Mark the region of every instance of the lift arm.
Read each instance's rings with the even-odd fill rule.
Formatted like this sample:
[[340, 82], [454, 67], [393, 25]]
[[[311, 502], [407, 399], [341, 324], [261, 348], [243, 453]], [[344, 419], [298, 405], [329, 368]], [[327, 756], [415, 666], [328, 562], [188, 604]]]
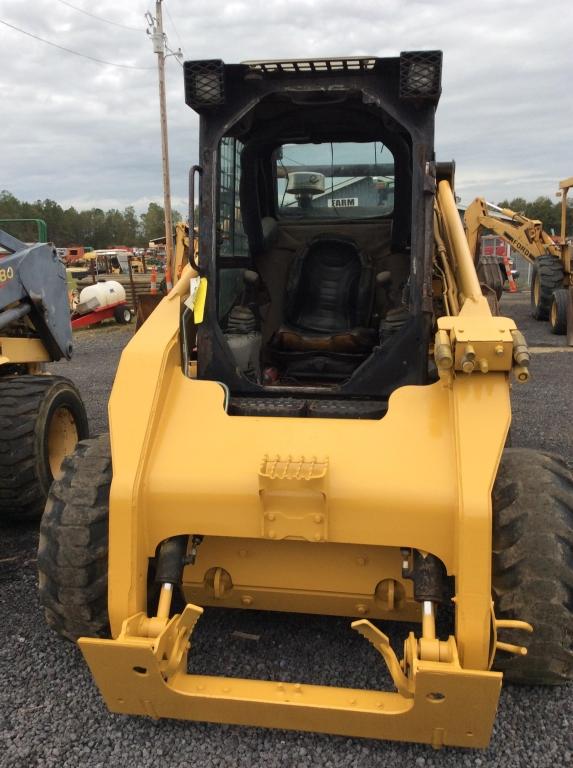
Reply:
[[[480, 236], [485, 229], [490, 230], [505, 241], [529, 262], [532, 263], [539, 257], [548, 253], [560, 258], [560, 250], [549, 235], [545, 232], [541, 221], [529, 219], [523, 215], [506, 208], [501, 208], [478, 197], [467, 208], [464, 217], [464, 225], [469, 246], [475, 263], [478, 261]], [[492, 209], [502, 214], [502, 219], [490, 214]]]

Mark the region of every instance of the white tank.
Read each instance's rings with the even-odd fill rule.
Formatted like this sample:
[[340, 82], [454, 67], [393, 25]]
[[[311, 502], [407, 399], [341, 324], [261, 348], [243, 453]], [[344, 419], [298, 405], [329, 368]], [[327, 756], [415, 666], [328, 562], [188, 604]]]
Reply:
[[122, 302], [125, 302], [126, 298], [125, 288], [117, 281], [110, 280], [101, 282], [83, 288], [80, 294], [79, 301], [80, 305], [87, 305], [92, 310], [98, 307], [103, 307]]

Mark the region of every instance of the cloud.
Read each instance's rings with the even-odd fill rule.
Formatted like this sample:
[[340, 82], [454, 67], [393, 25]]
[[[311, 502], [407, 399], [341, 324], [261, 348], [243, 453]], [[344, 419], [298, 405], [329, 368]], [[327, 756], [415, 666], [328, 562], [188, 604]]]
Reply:
[[[165, 0], [164, 23], [172, 49], [181, 45], [187, 58], [222, 58], [226, 61], [355, 54], [396, 55], [402, 50], [441, 48], [444, 52], [443, 93], [436, 120], [437, 159], [457, 161], [457, 191], [467, 202], [478, 193], [494, 201], [519, 196], [553, 195], [559, 179], [571, 174], [573, 101], [570, 97], [570, 43], [572, 26], [569, 2], [540, 3], [535, 0], [515, 0], [510, 4], [484, 0], [478, 5], [468, 0], [364, 0], [352, 3], [347, 0], [208, 0]], [[162, 202], [162, 184], [156, 64], [143, 13], [154, 8], [143, 0], [94, 0], [73, 0], [73, 4], [95, 15], [141, 30], [132, 31], [104, 23], [53, 0], [4, 0], [1, 17], [12, 24], [71, 49], [108, 61], [149, 68], [143, 70], [108, 67], [62, 52], [0, 25], [0, 44], [3, 56], [0, 78], [4, 107], [1, 128], [3, 155], [1, 187], [26, 200], [50, 197], [65, 205], [144, 208], [150, 200]], [[187, 170], [197, 159], [198, 118], [184, 103], [182, 70], [173, 57], [167, 61], [167, 91], [172, 187], [176, 208], [187, 209]]]

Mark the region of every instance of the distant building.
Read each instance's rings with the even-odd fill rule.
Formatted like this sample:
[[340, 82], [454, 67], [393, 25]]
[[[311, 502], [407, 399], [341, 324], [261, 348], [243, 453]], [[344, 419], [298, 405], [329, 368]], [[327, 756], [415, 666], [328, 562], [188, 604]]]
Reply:
[[394, 180], [390, 178], [365, 176], [352, 178], [341, 181], [337, 181], [323, 193], [314, 196], [312, 204], [314, 208], [321, 207], [327, 207], [348, 208], [352, 207], [375, 208], [379, 207], [389, 212], [393, 209], [394, 193]]

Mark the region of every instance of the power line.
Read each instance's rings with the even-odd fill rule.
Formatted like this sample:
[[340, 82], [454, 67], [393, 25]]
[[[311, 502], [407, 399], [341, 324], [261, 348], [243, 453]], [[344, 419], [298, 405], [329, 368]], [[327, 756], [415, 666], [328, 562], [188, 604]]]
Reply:
[[180, 58], [183, 55], [181, 49], [180, 49], [176, 52], [170, 49], [166, 43], [166, 50], [168, 51], [168, 55], [173, 56], [179, 65], [183, 68], [183, 64]]
[[133, 65], [109, 62], [65, 47], [40, 37], [32, 33], [22, 29], [10, 23], [0, 19], [0, 23], [27, 36], [28, 36], [63, 51], [95, 62], [103, 65], [121, 68], [139, 70], [148, 70], [155, 69], [152, 67], [144, 67]]
[[105, 23], [124, 29], [141, 33], [144, 29], [130, 26], [115, 22], [97, 15], [91, 13], [70, 3], [65, 0], [59, 0], [57, 1], [75, 10], [99, 21]]
[[176, 26], [170, 13], [168, 6], [166, 2], [164, 2], [164, 6], [168, 17], [177, 37], [181, 50], [183, 47], [183, 43]]

